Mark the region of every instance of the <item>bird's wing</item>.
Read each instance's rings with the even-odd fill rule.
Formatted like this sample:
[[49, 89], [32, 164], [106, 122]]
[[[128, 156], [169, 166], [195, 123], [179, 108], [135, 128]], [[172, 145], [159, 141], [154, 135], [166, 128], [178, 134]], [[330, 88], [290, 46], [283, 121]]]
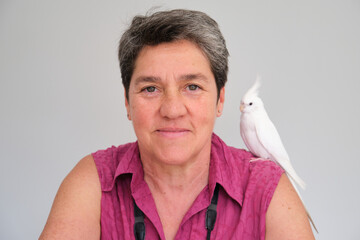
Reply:
[[[263, 118], [259, 118], [255, 126], [257, 136], [259, 141], [267, 150], [272, 157], [273, 160], [277, 162], [286, 172], [286, 173], [290, 178], [290, 180], [301, 200], [302, 201], [300, 194], [294, 183], [298, 184], [302, 189], [305, 189], [306, 185], [304, 181], [298, 176], [291, 164], [290, 160], [286, 151], [276, 128], [266, 113]], [[314, 222], [311, 217], [309, 213], [305, 208], [306, 212], [311, 223], [316, 231], [318, 232]]]
[[276, 161], [297, 184], [304, 189], [305, 187], [305, 182], [296, 174], [295, 170], [291, 164], [290, 160], [276, 128], [268, 116], [265, 115], [260, 118], [257, 118], [257, 123], [255, 124], [256, 128], [256, 133], [259, 141], [269, 153], [272, 157], [272, 160]]
[[243, 125], [246, 124], [242, 122], [244, 121], [240, 121], [240, 133], [243, 140], [245, 144], [249, 151], [253, 153], [254, 155], [253, 149], [252, 151], [251, 145], [250, 145], [246, 136], [245, 133], [246, 130], [244, 129], [247, 128]]
[[256, 122], [255, 127], [257, 136], [260, 142], [266, 149], [271, 155], [275, 155], [278, 157], [282, 159], [289, 159], [288, 155], [284, 147], [279, 134], [276, 128], [268, 116], [263, 116], [259, 118], [256, 118]]

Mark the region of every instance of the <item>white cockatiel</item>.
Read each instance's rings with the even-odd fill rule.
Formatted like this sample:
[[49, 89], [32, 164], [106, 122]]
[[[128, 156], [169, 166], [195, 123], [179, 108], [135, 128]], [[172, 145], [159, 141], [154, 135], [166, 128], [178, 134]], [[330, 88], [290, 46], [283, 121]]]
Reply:
[[240, 131], [242, 139], [249, 150], [256, 156], [263, 159], [268, 159], [274, 161], [284, 169], [290, 180], [292, 180], [302, 188], [305, 189], [306, 185], [304, 181], [299, 177], [292, 166], [288, 155], [284, 147], [280, 137], [274, 125], [268, 116], [262, 101], [258, 96], [260, 84], [260, 76], [257, 76], [255, 84], [246, 92], [241, 101], [240, 109], [242, 113], [240, 121]]
[[[268, 116], [262, 101], [258, 96], [260, 84], [260, 77], [258, 74], [255, 84], [246, 92], [241, 101], [240, 109], [241, 113], [240, 126], [240, 132], [243, 140], [249, 151], [260, 159], [267, 159], [275, 162], [284, 169], [292, 184], [300, 197], [300, 195], [294, 183], [295, 183], [305, 190], [305, 183], [297, 174], [292, 166], [288, 155], [284, 147], [276, 128]], [[315, 230], [317, 230], [309, 214], [307, 214]], [[256, 162], [256, 159], [251, 160]]]

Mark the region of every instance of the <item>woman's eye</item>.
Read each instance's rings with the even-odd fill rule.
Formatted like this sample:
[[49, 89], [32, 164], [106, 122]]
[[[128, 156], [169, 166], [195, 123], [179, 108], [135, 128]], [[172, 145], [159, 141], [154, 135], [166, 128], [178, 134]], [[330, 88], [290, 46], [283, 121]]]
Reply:
[[143, 89], [144, 90], [147, 92], [153, 92], [157, 89], [153, 86], [150, 86]]
[[195, 90], [199, 89], [199, 86], [192, 84], [190, 85], [188, 85], [188, 89], [191, 91], [195, 91]]

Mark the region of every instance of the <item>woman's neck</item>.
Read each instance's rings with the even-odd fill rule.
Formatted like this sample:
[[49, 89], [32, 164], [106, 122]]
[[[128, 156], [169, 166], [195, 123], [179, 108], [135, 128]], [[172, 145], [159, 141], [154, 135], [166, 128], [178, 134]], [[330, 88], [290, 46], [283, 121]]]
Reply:
[[144, 174], [144, 178], [148, 185], [152, 194], [163, 228], [166, 239], [174, 239], [183, 218], [192, 205], [196, 198], [208, 183], [210, 158], [210, 154], [208, 157], [203, 159], [205, 161], [196, 161], [185, 166], [163, 165], [152, 162], [148, 165], [146, 161], [143, 164]]
[[200, 191], [207, 185], [208, 181], [209, 172], [210, 156], [202, 161], [195, 161], [188, 164], [179, 166], [175, 165], [162, 164], [154, 161], [143, 162], [144, 174], [144, 178], [153, 194], [154, 192], [163, 194], [168, 193], [165, 195], [176, 196], [193, 191]]

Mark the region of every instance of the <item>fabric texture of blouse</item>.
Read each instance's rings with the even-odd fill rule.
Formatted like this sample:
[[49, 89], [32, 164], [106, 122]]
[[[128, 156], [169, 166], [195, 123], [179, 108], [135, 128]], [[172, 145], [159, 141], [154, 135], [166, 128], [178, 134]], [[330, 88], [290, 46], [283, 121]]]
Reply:
[[[213, 134], [212, 139], [209, 178], [209, 183], [200, 193], [184, 217], [179, 228], [175, 239], [206, 239], [205, 216], [207, 208], [210, 203], [216, 184], [220, 184], [216, 223], [210, 239], [265, 239], [265, 222], [266, 212], [283, 170], [273, 162], [267, 160], [249, 161], [253, 155], [247, 151], [227, 146], [217, 135]], [[100, 150], [92, 154], [98, 171], [102, 191], [101, 202], [101, 240], [115, 239], [135, 239], [133, 227], [134, 223], [134, 212], [133, 199], [143, 212], [146, 231], [145, 239], [165, 239], [160, 219], [156, 209], [155, 203], [149, 188], [145, 181], [137, 142], [134, 142], [104, 150]]]

